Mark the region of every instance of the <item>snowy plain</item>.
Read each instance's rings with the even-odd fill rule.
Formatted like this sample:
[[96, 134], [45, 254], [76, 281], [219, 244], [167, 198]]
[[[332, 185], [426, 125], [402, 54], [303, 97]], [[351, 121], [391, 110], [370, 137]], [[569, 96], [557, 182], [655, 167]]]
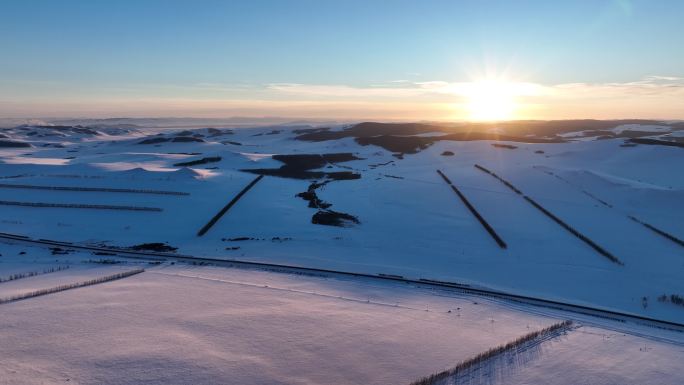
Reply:
[[[315, 142], [295, 139], [305, 127], [282, 127], [145, 131], [133, 129], [90, 132], [77, 129], [30, 126], [2, 131], [10, 140], [28, 144], [22, 148], [0, 147], [0, 184], [76, 188], [129, 189], [137, 191], [85, 191], [0, 187], [0, 201], [155, 208], [161, 211], [1, 206], [0, 232], [92, 245], [124, 247], [164, 241], [180, 254], [276, 263], [375, 274], [381, 273], [456, 282], [683, 323], [684, 307], [656, 300], [660, 295], [684, 294], [684, 248], [628, 218], [632, 215], [683, 240], [684, 148], [633, 143], [624, 138], [596, 139], [579, 130], [559, 142], [439, 140], [415, 152], [401, 154], [376, 145], [361, 145], [353, 136]], [[541, 327], [562, 318], [471, 298], [445, 299], [430, 293], [305, 277], [291, 277], [272, 273], [162, 265], [124, 280], [4, 305], [0, 323], [13, 326], [1, 342], [6, 383], [60, 382], [68, 378], [81, 383], [208, 382], [234, 375], [236, 383], [407, 383], [525, 333], [527, 326]], [[296, 194], [307, 191], [313, 180], [265, 176], [201, 238], [196, 232], [257, 175], [244, 169], [276, 169], [284, 165], [271, 155], [350, 153], [360, 159], [328, 164], [314, 171], [357, 173], [358, 179], [332, 181], [316, 189], [319, 199], [333, 205], [329, 209], [358, 217], [359, 224], [342, 227], [314, 224], [311, 217], [318, 211]], [[682, 382], [673, 364], [684, 357], [677, 335], [663, 340], [649, 338], [660, 331], [638, 329], [613, 348], [600, 383], [641, 383], [660, 369], [662, 384]], [[0, 284], [13, 293], [127, 268], [92, 263], [105, 257], [84, 253], [57, 255], [34, 250], [19, 256], [25, 245], [1, 243], [0, 277], [69, 265], [69, 269]], [[609, 326], [591, 324], [577, 330], [599, 328], [590, 342], [570, 334], [568, 347], [546, 355], [517, 374], [519, 383], [537, 382], [556, 371], [576, 372], [570, 362], [585, 368], [592, 360], [566, 356], [581, 344], [586, 357], [601, 351], [605, 335], [617, 335]], [[473, 167], [477, 163], [497, 173], [625, 263], [613, 263], [548, 218], [495, 178]], [[447, 175], [507, 243], [506, 250], [499, 247], [437, 173], [438, 168]], [[669, 357], [620, 376], [620, 363], [650, 356]], [[682, 132], [666, 125], [644, 125], [642, 131], [654, 138], [676, 138]], [[120, 380], [112, 373], [135, 364], [130, 356], [157, 369], [146, 373], [141, 367]], [[55, 362], [55, 349], [66, 343], [74, 353]], [[640, 128], [618, 124], [609, 132], [620, 134]], [[179, 163], [217, 157], [221, 160], [181, 167]], [[590, 381], [597, 373], [587, 372], [575, 382]], [[439, 132], [425, 132], [413, 137], [434, 138]], [[183, 378], [189, 372], [202, 372], [204, 377]], [[564, 344], [564, 340], [551, 343], [550, 352]], [[185, 358], [175, 353], [189, 343]], [[52, 325], [49, 314], [66, 320]], [[331, 362], [348, 369], [334, 371]]]

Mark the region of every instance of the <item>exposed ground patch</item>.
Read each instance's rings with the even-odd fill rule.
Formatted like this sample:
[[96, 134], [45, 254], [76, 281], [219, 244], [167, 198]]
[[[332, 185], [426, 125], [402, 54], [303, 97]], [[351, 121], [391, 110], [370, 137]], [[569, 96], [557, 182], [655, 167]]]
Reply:
[[165, 243], [157, 242], [151, 243], [145, 243], [132, 246], [128, 247], [128, 249], [139, 251], [145, 251], [166, 252], [175, 252], [178, 248], [169, 245]]
[[518, 147], [513, 145], [497, 143], [493, 143], [490, 145], [496, 148], [513, 149], [517, 149]]
[[652, 145], [658, 145], [684, 148], [684, 142], [670, 141], [654, 139], [642, 138], [633, 138], [628, 140], [629, 143], [639, 144]]
[[0, 148], [28, 148], [32, 147], [31, 144], [25, 142], [21, 142], [8, 140], [0, 140]]
[[330, 180], [326, 180], [322, 182], [314, 182], [309, 185], [307, 191], [297, 194], [297, 196], [309, 202], [307, 207], [318, 209], [318, 210], [312, 217], [311, 223], [316, 224], [343, 227], [347, 227], [361, 223], [356, 216], [349, 214], [332, 210], [330, 208], [333, 204], [321, 200], [317, 195], [316, 190], [326, 185], [332, 181]]
[[214, 156], [216, 157], [205, 157], [203, 158], [190, 161], [176, 163], [172, 166], [179, 167], [186, 167], [199, 165], [204, 164], [220, 162], [223, 159], [219, 156]]
[[273, 155], [272, 158], [285, 164], [278, 169], [244, 169], [243, 171], [261, 175], [266, 175], [297, 179], [321, 179], [344, 180], [360, 179], [361, 175], [357, 173], [349, 171], [332, 172], [312, 171], [328, 165], [363, 159], [357, 157], [351, 153], [332, 153], [328, 154], [308, 154], [286, 155]]

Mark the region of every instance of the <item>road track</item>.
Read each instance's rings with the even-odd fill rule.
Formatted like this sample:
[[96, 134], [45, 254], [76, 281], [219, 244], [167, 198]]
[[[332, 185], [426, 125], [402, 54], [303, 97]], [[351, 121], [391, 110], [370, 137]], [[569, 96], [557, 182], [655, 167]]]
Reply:
[[440, 281], [422, 278], [411, 278], [390, 274], [373, 274], [306, 267], [282, 264], [203, 257], [197, 257], [189, 255], [140, 251], [111, 247], [82, 245], [60, 241], [44, 239], [34, 239], [27, 236], [7, 233], [0, 233], [0, 240], [5, 240], [33, 245], [106, 253], [128, 258], [163, 261], [171, 261], [222, 266], [227, 267], [248, 267], [287, 273], [311, 274], [328, 276], [351, 277], [408, 283], [422, 287], [448, 289], [455, 292], [496, 299], [500, 299], [544, 308], [570, 312], [614, 321], [623, 323], [627, 322], [680, 332], [684, 332], [684, 323], [656, 319], [635, 314], [547, 299], [522, 295], [468, 285], [454, 282]]

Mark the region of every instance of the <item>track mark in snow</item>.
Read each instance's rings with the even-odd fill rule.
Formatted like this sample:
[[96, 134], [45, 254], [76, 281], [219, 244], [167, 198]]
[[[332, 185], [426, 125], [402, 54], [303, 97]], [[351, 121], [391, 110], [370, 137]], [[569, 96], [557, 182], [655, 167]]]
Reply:
[[0, 184], [0, 188], [31, 189], [47, 190], [68, 191], [91, 192], [101, 192], [124, 193], [152, 194], [167, 195], [191, 195], [187, 192], [167, 191], [158, 190], [138, 189], [116, 188], [83, 187], [59, 186], [43, 186], [35, 185], [13, 184], [4, 184]]
[[480, 214], [456, 186], [453, 185], [453, 184], [446, 175], [439, 170], [437, 172], [459, 197], [465, 205], [490, 235], [496, 242], [500, 248], [504, 249], [508, 248], [506, 244], [489, 224]]
[[161, 208], [152, 207], [130, 206], [110, 205], [88, 204], [51, 203], [35, 202], [4, 201], [0, 201], [0, 205], [32, 207], [41, 208], [64, 208], [87, 209], [115, 210], [138, 211], [149, 211], [160, 212], [164, 210]]
[[313, 295], [318, 297], [322, 297], [354, 302], [404, 309], [422, 311], [428, 311], [425, 309], [420, 309], [402, 305], [375, 301], [368, 299], [364, 300], [362, 299], [338, 296], [315, 292], [294, 289], [269, 285], [235, 281], [216, 278], [212, 278], [195, 275], [190, 275], [177, 273], [173, 274], [156, 271], [150, 271], [150, 273], [163, 275], [198, 279], [229, 284], [242, 286], [263, 288], [265, 289], [295, 293]]

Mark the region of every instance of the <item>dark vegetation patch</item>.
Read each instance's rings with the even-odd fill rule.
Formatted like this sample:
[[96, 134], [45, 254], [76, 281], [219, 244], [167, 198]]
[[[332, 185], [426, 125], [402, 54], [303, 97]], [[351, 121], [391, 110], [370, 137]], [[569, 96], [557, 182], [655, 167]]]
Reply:
[[581, 133], [581, 137], [596, 137], [601, 140], [606, 139], [631, 138], [637, 138], [650, 136], [657, 135], [657, 132], [648, 131], [628, 130], [624, 130], [618, 133], [612, 131], [604, 130], [589, 130]]
[[343, 227], [349, 227], [360, 223], [357, 217], [349, 214], [335, 211], [331, 210], [320, 210], [314, 214], [312, 218], [312, 223], [315, 224]]
[[165, 243], [157, 242], [151, 243], [145, 243], [128, 247], [128, 249], [139, 251], [145, 251], [166, 252], [175, 252], [178, 248], [169, 245]]
[[156, 144], [160, 143], [169, 142], [170, 140], [169, 138], [161, 137], [153, 137], [155, 138], [151, 138], [145, 139], [139, 142], [138, 144], [148, 145], [149, 144]]
[[[521, 138], [485, 133], [454, 133], [437, 136], [424, 137], [418, 136], [407, 136], [385, 135], [370, 137], [359, 137], [354, 140], [361, 146], [371, 145], [375, 145], [383, 148], [388, 151], [403, 155], [404, 154], [413, 154], [425, 149], [435, 143], [443, 140], [456, 141], [500, 140], [505, 141], [531, 143], [561, 143], [565, 141], [561, 139], [551, 139]], [[503, 146], [511, 146], [509, 145], [500, 145]], [[395, 154], [398, 158], [402, 158]]]
[[518, 147], [513, 145], [497, 143], [491, 143], [491, 147], [492, 146], [496, 148], [514, 149], [517, 149]]
[[629, 143], [637, 144], [654, 145], [658, 145], [676, 147], [684, 148], [684, 143], [675, 141], [670, 141], [654, 139], [644, 138], [633, 138], [628, 140]]
[[[607, 139], [616, 138], [636, 138], [653, 135], [653, 132], [633, 130], [626, 130], [617, 135], [609, 130], [618, 126], [628, 124], [657, 125], [668, 126], [675, 130], [681, 128], [684, 124], [676, 123], [666, 123], [661, 121], [632, 119], [630, 120], [567, 120], [545, 121], [515, 121], [495, 123], [453, 123], [449, 124], [399, 123], [385, 123], [367, 122], [361, 123], [340, 131], [331, 131], [327, 129], [316, 129], [308, 131], [292, 131], [299, 135], [294, 139], [305, 141], [323, 141], [334, 140], [351, 137], [358, 139], [362, 138], [385, 137], [380, 139], [363, 140], [358, 143], [363, 145], [363, 143], [377, 145], [393, 152], [400, 153], [414, 153], [439, 140], [466, 141], [479, 140], [492, 140], [527, 143], [561, 143], [566, 141], [560, 134], [585, 131], [582, 135], [591, 136], [601, 136]], [[413, 141], [397, 139], [394, 137], [411, 136], [439, 132], [445, 135], [433, 137], [419, 137]], [[491, 132], [495, 129], [503, 131], [507, 135], [501, 135]], [[408, 151], [394, 150], [398, 146], [405, 146]]]
[[331, 131], [328, 129], [321, 129], [304, 133], [294, 139], [305, 141], [324, 141], [340, 139], [350, 137], [354, 137], [358, 138], [385, 135], [412, 135], [443, 131], [440, 126], [417, 123], [387, 123], [365, 122], [340, 131]]
[[121, 264], [124, 262], [123, 261], [115, 259], [107, 258], [102, 258], [100, 259], [94, 260], [90, 259], [86, 262], [90, 263], [101, 264], [106, 265], [110, 265]]
[[52, 256], [53, 255], [67, 255], [73, 252], [73, 250], [63, 249], [59, 247], [53, 247], [51, 248], [50, 248]]
[[298, 135], [305, 134], [310, 134], [328, 131], [331, 129], [326, 127], [324, 128], [312, 128], [300, 129], [296, 129], [292, 131], [293, 133]]
[[[269, 240], [268, 238], [264, 238], [244, 237], [236, 237], [234, 238], [222, 238], [221, 240], [225, 242], [232, 242], [253, 241], [265, 241]], [[278, 236], [270, 238], [270, 241], [274, 242], [278, 242], [281, 243], [286, 241], [290, 241], [294, 238], [288, 237], [281, 237]]]
[[212, 137], [224, 135], [233, 135], [234, 133], [231, 129], [227, 129], [207, 128], [207, 133]]
[[500, 248], [505, 249], [507, 248], [507, 245], [495, 231], [491, 225], [487, 222], [475, 208], [465, 196], [451, 181], [446, 175], [439, 170], [436, 170], [440, 176], [451, 188], [457, 195], [468, 209], [488, 233], [494, 240]]
[[324, 209], [328, 209], [332, 204], [322, 201], [317, 195], [316, 190], [321, 187], [325, 186], [331, 180], [327, 180], [319, 183], [315, 182], [311, 183], [308, 188], [307, 191], [299, 193], [296, 196], [301, 198], [309, 202], [307, 206], [311, 208]]
[[77, 125], [73, 126], [63, 125], [57, 125], [55, 126], [35, 126], [36, 128], [47, 129], [55, 131], [63, 132], [67, 132], [85, 135], [89, 135], [96, 136], [101, 134], [93, 128]]
[[378, 167], [383, 166], [389, 165], [395, 163], [394, 159], [383, 163], [373, 164], [368, 164], [369, 168], [373, 169]]
[[645, 227], [659, 235], [679, 245], [680, 246], [684, 247], [684, 240], [681, 239], [669, 233], [639, 219], [631, 215], [628, 215], [629, 218]]
[[201, 143], [206, 142], [203, 139], [195, 137], [182, 136], [176, 137], [175, 137], [170, 141], [179, 143], [190, 142], [199, 142]]
[[443, 156], [453, 156], [455, 155], [454, 152], [450, 151], [444, 151], [440, 154]]
[[366, 137], [359, 137], [354, 140], [361, 146], [373, 145], [381, 147], [390, 152], [405, 154], [413, 154], [418, 152], [427, 148], [436, 141], [430, 137], [410, 136], [380, 135], [382, 136]]
[[221, 143], [224, 144], [230, 144], [240, 146], [242, 146], [242, 143], [233, 141], [225, 141]]
[[668, 302], [668, 301], [676, 305], [683, 306], [684, 306], [684, 297], [674, 294], [668, 295], [664, 294], [658, 297], [658, 302]]
[[237, 237], [233, 238], [222, 238], [222, 241], [229, 241], [233, 242], [242, 241], [254, 240], [258, 240], [257, 238], [245, 237]]
[[533, 153], [538, 154], [543, 154], [546, 153], [542, 150], [537, 150]]
[[3, 282], [11, 281], [19, 279], [26, 278], [49, 273], [65, 270], [71, 267], [68, 265], [63, 266], [53, 267], [48, 269], [44, 269], [41, 271], [33, 271], [24, 273], [20, 273], [12, 274], [5, 278], [0, 277], [0, 283]]
[[577, 230], [552, 213], [528, 196], [524, 194], [512, 184], [493, 172], [481, 166], [476, 164], [475, 167], [480, 170], [491, 175], [515, 192], [523, 197], [528, 202], [552, 220], [588, 245], [601, 255], [613, 262], [623, 267], [624, 263], [612, 254], [585, 235], [581, 233]]
[[309, 185], [307, 191], [299, 193], [296, 196], [309, 202], [307, 207], [318, 209], [318, 210], [312, 217], [311, 223], [316, 224], [343, 227], [348, 227], [360, 223], [357, 217], [350, 214], [335, 211], [330, 209], [333, 204], [321, 200], [317, 195], [316, 190], [333, 181], [329, 179], [321, 182], [315, 181]]
[[[543, 140], [545, 142], [564, 142], [563, 138], [555, 137], [559, 133], [589, 129], [598, 124], [602, 127], [611, 128], [624, 123], [626, 121], [517, 121], [515, 122], [491, 123], [464, 123], [442, 124], [407, 123], [387, 123], [365, 122], [340, 131], [328, 131], [311, 132], [298, 135], [295, 139], [305, 141], [323, 141], [340, 139], [349, 137], [360, 138], [383, 136], [411, 136], [428, 133], [442, 132], [447, 135], [433, 137], [424, 137], [425, 139], [452, 140], [456, 141], [479, 140], [498, 140], [526, 142]], [[489, 132], [493, 129], [502, 129], [512, 134], [512, 136], [501, 135]], [[533, 135], [530, 137], [520, 137], [516, 135]]]
[[339, 163], [363, 159], [357, 157], [351, 153], [330, 153], [328, 154], [306, 154], [284, 155], [274, 155], [272, 158], [281, 162], [285, 163], [285, 167], [307, 170], [320, 168], [330, 163]]
[[190, 161], [175, 163], [174, 166], [177, 167], [186, 167], [198, 165], [218, 162], [222, 160], [223, 159], [219, 156], [214, 156], [216, 157], [206, 157], [199, 159]]
[[8, 140], [0, 140], [0, 148], [28, 148], [32, 147], [31, 144], [25, 142], [21, 142]]
[[137, 143], [146, 145], [151, 144], [156, 144], [168, 142], [182, 143], [187, 142], [205, 142], [204, 140], [198, 137], [190, 136], [178, 136], [171, 138], [161, 136], [145, 139]]
[[83, 287], [97, 284], [120, 279], [124, 278], [143, 272], [145, 269], [138, 269], [101, 277], [86, 281], [76, 283], [61, 285], [56, 287], [19, 294], [10, 297], [0, 298], [0, 304], [31, 298], [35, 297], [59, 292], [75, 288]]
[[263, 178], [263, 175], [259, 175], [242, 189], [233, 199], [229, 202], [215, 215], [210, 219], [208, 223], [203, 226], [197, 233], [198, 236], [203, 236], [211, 227], [217, 223], [220, 218], [226, 213], [255, 185]]
[[286, 155], [275, 155], [271, 157], [285, 164], [277, 169], [245, 169], [241, 171], [249, 172], [260, 175], [265, 175], [276, 176], [295, 179], [322, 179], [345, 180], [360, 179], [362, 175], [349, 171], [332, 172], [314, 171], [309, 170], [319, 169], [327, 165], [361, 159], [350, 153], [332, 153], [328, 154], [308, 154]]
[[509, 353], [515, 354], [523, 351], [553, 337], [561, 335], [569, 330], [572, 326], [572, 321], [567, 320], [562, 322], [557, 323], [543, 329], [529, 333], [512, 341], [490, 349], [473, 357], [460, 362], [452, 368], [420, 379], [411, 383], [410, 385], [430, 385], [452, 383], [461, 383], [458, 379], [460, 375], [464, 375], [469, 378], [468, 373], [472, 370], [477, 371], [478, 369], [482, 372], [482, 367], [486, 362], [504, 354]]

